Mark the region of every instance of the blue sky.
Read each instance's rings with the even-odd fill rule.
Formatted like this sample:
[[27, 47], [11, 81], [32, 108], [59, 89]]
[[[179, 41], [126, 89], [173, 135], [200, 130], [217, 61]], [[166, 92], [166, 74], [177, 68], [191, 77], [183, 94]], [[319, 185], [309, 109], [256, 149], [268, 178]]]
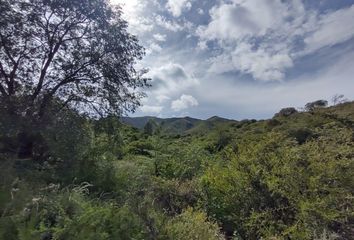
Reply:
[[150, 69], [148, 75], [152, 80], [153, 87], [147, 91], [147, 98], [143, 99], [143, 105], [133, 116], [152, 116], [167, 117], [190, 116], [204, 119], [215, 115], [235, 119], [254, 118], [258, 119], [270, 117], [283, 107], [302, 107], [308, 102], [320, 99], [330, 100], [335, 94], [343, 94], [349, 99], [354, 99], [354, 0], [217, 0], [110, 0], [115, 4], [123, 4], [124, 17], [130, 24], [130, 31], [138, 36], [148, 55], [137, 66]]

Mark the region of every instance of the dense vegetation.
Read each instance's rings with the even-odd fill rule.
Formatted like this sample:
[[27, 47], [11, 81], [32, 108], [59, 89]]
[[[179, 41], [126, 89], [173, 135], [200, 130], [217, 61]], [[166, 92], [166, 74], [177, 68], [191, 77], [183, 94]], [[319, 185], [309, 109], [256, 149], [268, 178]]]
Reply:
[[[150, 119], [147, 124], [153, 124], [152, 131], [146, 131], [147, 128], [138, 129], [122, 123], [114, 117], [91, 120], [69, 111], [42, 133], [45, 145], [37, 147], [46, 149], [45, 154], [31, 159], [18, 159], [16, 155], [2, 152], [1, 157], [1, 180], [0, 201], [1, 224], [0, 239], [222, 239], [226, 237], [234, 239], [351, 239], [354, 235], [353, 201], [354, 179], [354, 103], [343, 103], [333, 107], [315, 108], [310, 111], [300, 112], [284, 109], [272, 119], [259, 121], [252, 120], [232, 121], [216, 118], [197, 122], [192, 128], [179, 133], [166, 133], [173, 126], [179, 126], [175, 121], [190, 121], [190, 119], [176, 119], [158, 123]], [[1, 123], [1, 138], [10, 137], [13, 129]]]

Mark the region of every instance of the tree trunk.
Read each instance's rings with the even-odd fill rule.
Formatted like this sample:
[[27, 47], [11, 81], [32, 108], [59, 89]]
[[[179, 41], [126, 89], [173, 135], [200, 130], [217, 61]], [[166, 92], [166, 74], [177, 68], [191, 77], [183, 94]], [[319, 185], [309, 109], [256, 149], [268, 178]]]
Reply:
[[18, 135], [17, 137], [18, 139], [18, 148], [17, 155], [19, 159], [23, 159], [32, 158], [33, 156], [33, 154], [34, 140], [32, 135], [25, 131], [21, 131]]

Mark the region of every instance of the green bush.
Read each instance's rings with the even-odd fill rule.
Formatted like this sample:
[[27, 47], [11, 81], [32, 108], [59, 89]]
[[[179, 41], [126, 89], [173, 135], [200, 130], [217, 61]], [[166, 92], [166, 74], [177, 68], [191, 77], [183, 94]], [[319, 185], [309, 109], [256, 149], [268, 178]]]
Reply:
[[165, 228], [167, 239], [176, 240], [191, 240], [189, 239], [198, 240], [219, 240], [224, 239], [220, 233], [217, 224], [208, 221], [206, 213], [195, 211], [189, 208], [189, 209], [185, 210], [182, 214], [170, 220], [167, 224]]

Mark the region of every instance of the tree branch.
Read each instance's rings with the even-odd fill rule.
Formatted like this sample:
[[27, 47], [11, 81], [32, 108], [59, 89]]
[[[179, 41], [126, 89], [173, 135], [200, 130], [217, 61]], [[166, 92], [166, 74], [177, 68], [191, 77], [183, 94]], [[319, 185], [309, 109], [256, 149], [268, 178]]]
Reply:
[[14, 87], [16, 72], [19, 66], [22, 56], [23, 55], [20, 55], [15, 63], [11, 72], [10, 75], [8, 83], [8, 93], [9, 95], [13, 95], [15, 91], [15, 85]]
[[1, 44], [3, 48], [5, 53], [13, 64], [17, 63], [16, 62], [12, 55], [11, 54], [5, 43], [4, 37], [0, 32], [0, 36], [2, 44]]
[[63, 109], [67, 106], [68, 106], [69, 103], [77, 100], [77, 97], [72, 95], [73, 96], [69, 96], [67, 100], [62, 104], [61, 105], [60, 109], [57, 111], [57, 114]]
[[4, 96], [8, 96], [8, 94], [7, 94], [5, 89], [0, 82], [0, 93]]
[[9, 78], [3, 67], [2, 63], [0, 61], [0, 72], [4, 77], [6, 84], [9, 80]]
[[[72, 26], [68, 27], [61, 37], [59, 38], [57, 43], [55, 44], [54, 49], [51, 42], [49, 43], [50, 45], [50, 53], [48, 54], [48, 58], [46, 62], [45, 60], [45, 64], [41, 71], [38, 83], [35, 91], [32, 96], [32, 101], [34, 101], [37, 97], [41, 91], [43, 86], [44, 80], [47, 73], [47, 71], [54, 58], [56, 54], [60, 48], [63, 42], [63, 39], [69, 31], [71, 27]], [[54, 36], [55, 32], [54, 34], [53, 32], [53, 38]]]

